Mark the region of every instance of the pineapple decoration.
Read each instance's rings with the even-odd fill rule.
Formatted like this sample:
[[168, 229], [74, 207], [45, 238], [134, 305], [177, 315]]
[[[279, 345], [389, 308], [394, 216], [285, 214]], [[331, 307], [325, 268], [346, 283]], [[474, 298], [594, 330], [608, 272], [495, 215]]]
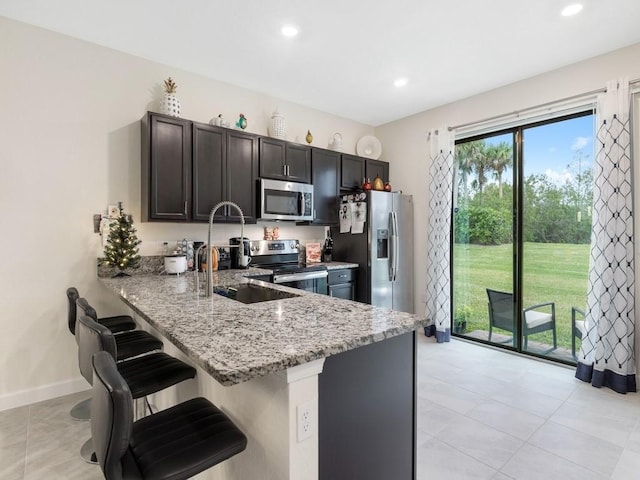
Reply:
[[124, 213], [122, 205], [122, 201], [118, 203], [119, 215], [110, 225], [110, 230], [102, 261], [104, 265], [117, 267], [120, 271], [114, 276], [129, 276], [123, 271], [127, 268], [138, 268], [141, 259], [137, 247], [141, 242], [137, 237], [131, 216]]
[[176, 117], [180, 117], [181, 109], [181, 104], [179, 99], [175, 95], [176, 89], [177, 91], [177, 86], [170, 76], [169, 78], [164, 81], [164, 86], [165, 94], [160, 104], [160, 113]]

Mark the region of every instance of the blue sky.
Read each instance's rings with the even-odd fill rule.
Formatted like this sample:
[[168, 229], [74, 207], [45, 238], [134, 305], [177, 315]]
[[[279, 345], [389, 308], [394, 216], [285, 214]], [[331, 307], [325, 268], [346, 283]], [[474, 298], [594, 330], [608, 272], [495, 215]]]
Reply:
[[[593, 158], [594, 116], [590, 115], [530, 128], [524, 130], [524, 173], [525, 177], [532, 174], [544, 173], [555, 183], [563, 183], [572, 180], [579, 169], [592, 168]], [[498, 143], [504, 141], [511, 144], [512, 134], [508, 134], [485, 139], [488, 144]], [[506, 183], [512, 183], [511, 179], [512, 171], [508, 170], [503, 177]], [[582, 163], [578, 165], [578, 155], [581, 151], [582, 155]]]

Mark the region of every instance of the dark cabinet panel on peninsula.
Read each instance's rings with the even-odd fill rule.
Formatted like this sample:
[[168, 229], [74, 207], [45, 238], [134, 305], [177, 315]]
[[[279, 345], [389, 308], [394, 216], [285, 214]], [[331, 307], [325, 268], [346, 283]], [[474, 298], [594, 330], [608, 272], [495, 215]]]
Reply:
[[338, 218], [338, 209], [340, 156], [338, 152], [315, 148], [311, 148], [312, 170], [312, 181], [314, 188], [314, 204], [315, 212], [313, 224], [326, 225], [337, 224]]
[[189, 207], [191, 192], [191, 145], [191, 121], [155, 114], [149, 113], [143, 118], [142, 125], [142, 220], [187, 221], [190, 216]]
[[260, 177], [288, 181], [304, 183], [311, 183], [311, 150], [308, 146], [291, 143], [283, 140], [261, 137], [260, 140], [260, 162], [259, 173]]
[[346, 269], [329, 270], [328, 274], [328, 290], [330, 296], [351, 300], [355, 300], [356, 284], [356, 277], [357, 273], [356, 269], [351, 269]]

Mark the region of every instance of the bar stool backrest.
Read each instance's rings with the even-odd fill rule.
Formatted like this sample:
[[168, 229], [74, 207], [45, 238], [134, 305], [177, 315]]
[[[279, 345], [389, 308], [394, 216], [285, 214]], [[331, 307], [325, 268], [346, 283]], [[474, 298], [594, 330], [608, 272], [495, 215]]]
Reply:
[[93, 378], [92, 358], [94, 354], [104, 350], [113, 357], [114, 361], [117, 357], [116, 344], [113, 334], [109, 329], [86, 316], [80, 316], [76, 328], [76, 336], [78, 343], [78, 359], [80, 371], [84, 378], [92, 385]]
[[75, 330], [77, 315], [77, 311], [76, 302], [79, 298], [79, 294], [78, 290], [74, 287], [69, 287], [66, 292], [68, 300], [68, 326], [70, 331], [72, 335], [75, 335]]
[[118, 371], [114, 358], [103, 350], [92, 357], [93, 386], [91, 432], [96, 455], [106, 480], [141, 479], [142, 477], [129, 450], [133, 420], [133, 402], [130, 389]]

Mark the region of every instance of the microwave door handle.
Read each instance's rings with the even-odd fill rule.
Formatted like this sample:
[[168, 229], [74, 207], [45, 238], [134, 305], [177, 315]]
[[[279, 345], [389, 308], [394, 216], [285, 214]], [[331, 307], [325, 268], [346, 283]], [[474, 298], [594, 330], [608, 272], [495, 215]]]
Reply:
[[301, 217], [304, 213], [305, 209], [305, 200], [304, 195], [301, 191], [299, 194], [299, 214]]

